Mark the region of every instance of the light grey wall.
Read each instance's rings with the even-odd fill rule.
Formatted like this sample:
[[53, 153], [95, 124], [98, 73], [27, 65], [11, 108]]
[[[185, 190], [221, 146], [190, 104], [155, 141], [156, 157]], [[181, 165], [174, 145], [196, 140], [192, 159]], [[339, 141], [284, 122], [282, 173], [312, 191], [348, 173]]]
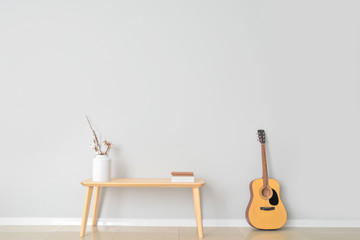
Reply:
[[[0, 175], [0, 217], [81, 217], [85, 189], [78, 182], [91, 176], [91, 164], [93, 153], [90, 148], [91, 134], [84, 117], [86, 113], [103, 137], [114, 142], [115, 146], [111, 154], [114, 177], [169, 177], [171, 170], [191, 170], [208, 183], [202, 190], [203, 216], [208, 219], [243, 219], [249, 197], [248, 184], [252, 179], [261, 177], [260, 147], [256, 135], [257, 128], [264, 128], [268, 135], [269, 174], [281, 182], [283, 199], [287, 207], [290, 219], [360, 219], [360, 212], [357, 208], [360, 196], [358, 189], [360, 167], [358, 153], [360, 129], [359, 95], [360, 57], [360, 1], [148, 1], [0, 1], [0, 102], [1, 106], [0, 131], [1, 160]], [[129, 189], [107, 189], [102, 200], [105, 204], [100, 216], [112, 218], [193, 218], [191, 192], [185, 189]]]

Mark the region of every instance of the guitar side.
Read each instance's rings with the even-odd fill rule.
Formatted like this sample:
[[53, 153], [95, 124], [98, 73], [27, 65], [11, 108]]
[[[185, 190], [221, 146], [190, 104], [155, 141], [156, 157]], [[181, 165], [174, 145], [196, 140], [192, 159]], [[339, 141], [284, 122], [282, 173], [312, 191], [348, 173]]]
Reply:
[[273, 230], [281, 228], [285, 225], [287, 219], [287, 215], [286, 210], [284, 206], [280, 197], [280, 186], [277, 180], [273, 179], [269, 179], [269, 185], [273, 192], [271, 198], [269, 199], [264, 198], [260, 191], [263, 189], [263, 179], [255, 179], [249, 185], [250, 189], [250, 193], [251, 197], [246, 211], [246, 218], [249, 224], [253, 227], [264, 230]]

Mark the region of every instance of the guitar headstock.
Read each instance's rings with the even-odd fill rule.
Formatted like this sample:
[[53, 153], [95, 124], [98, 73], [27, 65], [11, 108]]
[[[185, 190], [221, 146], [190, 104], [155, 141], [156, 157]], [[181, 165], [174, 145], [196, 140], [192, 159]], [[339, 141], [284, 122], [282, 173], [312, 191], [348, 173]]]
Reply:
[[259, 141], [261, 144], [265, 144], [266, 141], [265, 132], [264, 130], [258, 130], [258, 135]]

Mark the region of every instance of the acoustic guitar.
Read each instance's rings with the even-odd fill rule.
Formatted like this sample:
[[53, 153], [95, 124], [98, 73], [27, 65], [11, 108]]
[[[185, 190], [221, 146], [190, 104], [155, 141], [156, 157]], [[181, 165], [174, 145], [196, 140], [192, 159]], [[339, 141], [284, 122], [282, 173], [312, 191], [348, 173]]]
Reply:
[[285, 208], [281, 200], [280, 195], [280, 186], [277, 180], [268, 178], [265, 144], [266, 140], [264, 130], [258, 130], [258, 137], [261, 144], [262, 160], [262, 165], [263, 177], [252, 181], [249, 186], [250, 188], [250, 200], [246, 212], [246, 218], [249, 224], [253, 227], [264, 230], [273, 230], [281, 228], [286, 223], [287, 219], [287, 213]]

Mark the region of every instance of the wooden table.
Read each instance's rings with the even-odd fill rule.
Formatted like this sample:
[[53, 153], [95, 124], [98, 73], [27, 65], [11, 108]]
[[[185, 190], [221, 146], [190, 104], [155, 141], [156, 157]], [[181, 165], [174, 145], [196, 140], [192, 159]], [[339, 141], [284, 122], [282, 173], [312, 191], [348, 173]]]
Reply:
[[90, 179], [81, 182], [82, 185], [86, 187], [86, 191], [84, 207], [81, 226], [80, 237], [83, 237], [86, 229], [90, 206], [92, 196], [93, 188], [95, 188], [93, 209], [93, 213], [92, 226], [97, 226], [97, 217], [100, 191], [101, 187], [183, 187], [192, 188], [194, 204], [196, 221], [198, 232], [199, 237], [203, 239], [203, 231], [201, 210], [200, 193], [199, 189], [206, 183], [201, 179], [196, 179], [195, 182], [187, 183], [174, 183], [169, 179], [138, 178], [114, 178], [107, 182], [95, 182]]

